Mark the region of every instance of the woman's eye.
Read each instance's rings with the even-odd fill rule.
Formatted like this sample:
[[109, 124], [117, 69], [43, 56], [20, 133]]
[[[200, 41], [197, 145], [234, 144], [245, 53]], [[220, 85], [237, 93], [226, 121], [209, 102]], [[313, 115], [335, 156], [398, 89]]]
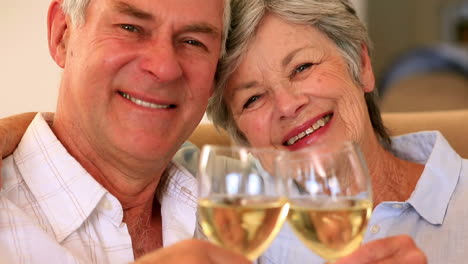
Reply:
[[141, 31], [138, 27], [133, 25], [127, 24], [122, 24], [118, 26], [122, 27], [121, 28], [125, 30], [130, 32], [134, 32], [136, 33]]
[[314, 64], [310, 63], [307, 63], [303, 64], [294, 69], [293, 76], [296, 74], [300, 73], [306, 70], [312, 66]]
[[250, 97], [245, 104], [244, 103], [243, 109], [249, 108], [251, 105], [253, 103], [259, 99], [260, 97], [259, 95], [255, 95], [255, 96]]

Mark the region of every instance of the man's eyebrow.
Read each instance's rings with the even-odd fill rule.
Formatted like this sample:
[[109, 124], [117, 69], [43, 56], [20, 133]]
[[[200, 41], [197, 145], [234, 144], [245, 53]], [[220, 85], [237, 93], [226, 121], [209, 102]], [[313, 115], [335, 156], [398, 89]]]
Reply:
[[154, 20], [154, 16], [150, 13], [144, 11], [132, 5], [125, 2], [120, 1], [116, 1], [118, 2], [115, 2], [114, 7], [118, 12], [140, 19], [145, 20]]
[[217, 28], [207, 23], [196, 23], [198, 24], [193, 24], [185, 26], [178, 32], [180, 34], [188, 32], [202, 33], [206, 33], [213, 36], [214, 37], [219, 38], [221, 35], [221, 31]]

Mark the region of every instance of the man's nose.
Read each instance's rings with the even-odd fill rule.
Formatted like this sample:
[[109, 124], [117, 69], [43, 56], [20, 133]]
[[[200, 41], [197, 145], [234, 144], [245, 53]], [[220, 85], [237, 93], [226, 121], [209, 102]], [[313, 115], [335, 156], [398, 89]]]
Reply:
[[178, 55], [176, 50], [171, 40], [160, 40], [151, 42], [150, 46], [145, 49], [144, 59], [142, 61], [140, 66], [143, 71], [145, 71], [151, 75], [159, 82], [168, 82], [176, 80], [183, 75], [183, 71], [181, 63], [181, 59]]
[[279, 89], [276, 89], [274, 97], [276, 107], [275, 107], [277, 114], [280, 119], [284, 119], [293, 118], [297, 116], [306, 105], [308, 102], [308, 98], [305, 94], [300, 92], [299, 90], [294, 87], [284, 87]]

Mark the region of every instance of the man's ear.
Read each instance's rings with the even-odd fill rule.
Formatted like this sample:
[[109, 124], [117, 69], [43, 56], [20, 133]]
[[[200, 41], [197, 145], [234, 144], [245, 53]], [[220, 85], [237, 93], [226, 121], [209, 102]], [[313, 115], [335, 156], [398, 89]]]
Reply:
[[69, 32], [68, 21], [66, 16], [61, 7], [61, 0], [55, 0], [50, 3], [48, 14], [48, 37], [49, 51], [51, 55], [54, 60], [61, 68], [65, 67], [67, 48]]
[[361, 55], [361, 84], [362, 82], [364, 92], [368, 93], [373, 91], [375, 87], [375, 77], [373, 72], [371, 60], [369, 54], [368, 48], [366, 45], [362, 44]]

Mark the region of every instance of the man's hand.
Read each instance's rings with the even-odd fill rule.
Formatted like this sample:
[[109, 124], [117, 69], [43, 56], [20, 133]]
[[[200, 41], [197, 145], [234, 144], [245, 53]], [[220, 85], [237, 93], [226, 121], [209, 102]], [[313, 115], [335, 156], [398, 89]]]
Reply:
[[[29, 125], [36, 114], [37, 113], [26, 113], [0, 119], [0, 151], [1, 155], [0, 160], [0, 170], [2, 165], [2, 158], [3, 158], [9, 155], [14, 151], [21, 139], [25, 131]], [[0, 172], [0, 189], [2, 185], [1, 169]]]
[[384, 239], [376, 240], [363, 245], [350, 255], [339, 260], [334, 264], [350, 264], [354, 263], [367, 264], [395, 264], [402, 263], [423, 264], [427, 264], [427, 259], [424, 253], [417, 247], [412, 238], [406, 235], [402, 235], [398, 236], [390, 237]]
[[172, 246], [154, 251], [136, 260], [134, 264], [177, 264], [181, 263], [188, 264], [244, 264], [250, 264], [251, 262], [244, 257], [227, 250], [214, 245], [208, 242], [199, 240], [188, 240], [177, 243]]

